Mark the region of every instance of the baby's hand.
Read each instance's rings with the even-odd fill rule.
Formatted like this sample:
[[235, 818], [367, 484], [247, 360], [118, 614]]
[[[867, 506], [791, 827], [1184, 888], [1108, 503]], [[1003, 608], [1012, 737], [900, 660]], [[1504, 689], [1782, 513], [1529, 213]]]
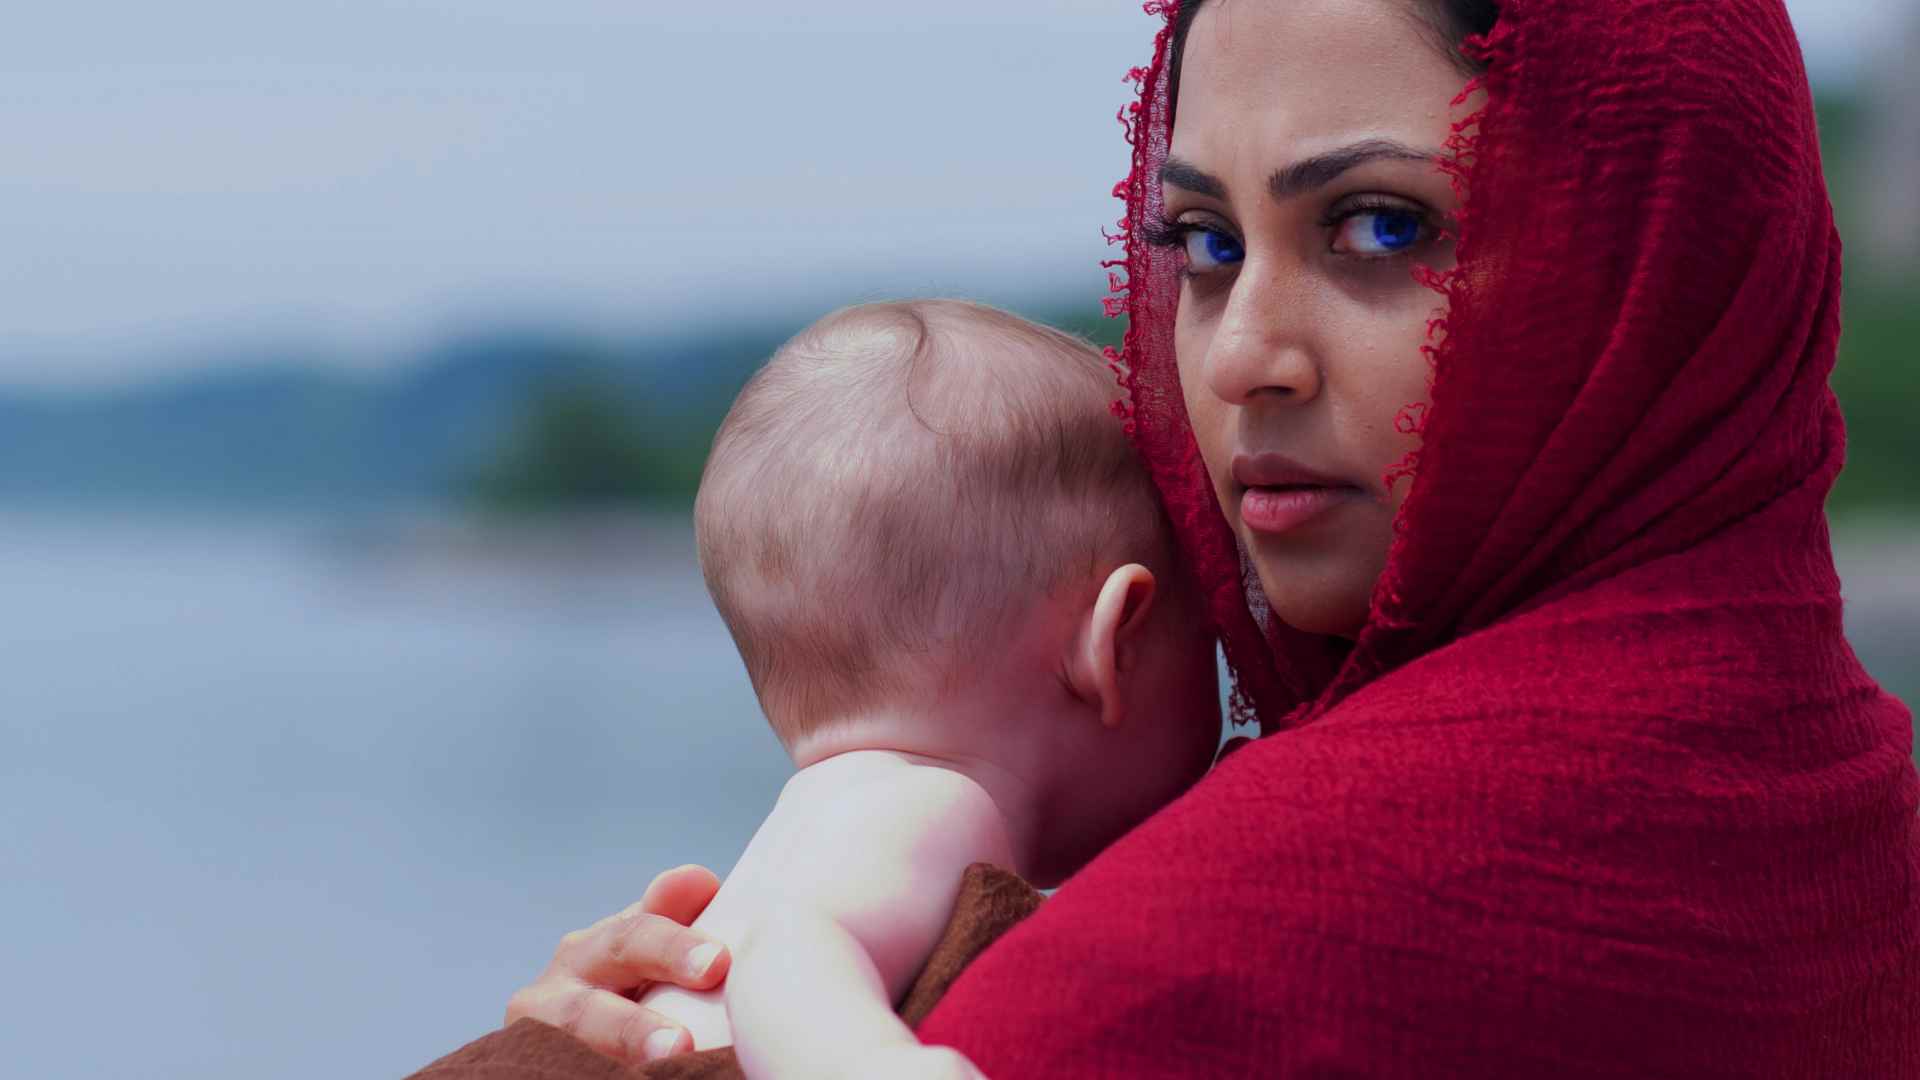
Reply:
[[653, 982], [664, 982], [694, 990], [715, 988], [726, 976], [731, 958], [723, 945], [685, 927], [700, 915], [720, 887], [717, 877], [702, 867], [684, 866], [657, 876], [639, 901], [626, 910], [563, 937], [550, 965], [540, 977], [514, 994], [507, 1005], [506, 1023], [528, 1017], [563, 1029], [601, 1053], [622, 1062], [641, 1063], [692, 1049], [692, 1040], [683, 1028], [632, 1000]]

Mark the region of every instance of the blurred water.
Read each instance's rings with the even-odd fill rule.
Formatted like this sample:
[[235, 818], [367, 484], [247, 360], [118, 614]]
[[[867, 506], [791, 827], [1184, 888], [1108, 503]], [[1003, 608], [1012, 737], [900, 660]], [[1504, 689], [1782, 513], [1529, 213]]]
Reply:
[[[728, 865], [786, 776], [786, 761], [758, 718], [743, 672], [701, 588], [684, 522], [630, 523], [568, 535], [477, 533], [432, 522], [224, 521], [0, 516], [0, 905], [0, 1036], [11, 1075], [230, 1078], [400, 1076], [496, 1025], [508, 994], [535, 974], [559, 936], [635, 899], [653, 872], [686, 860]], [[1910, 530], [1846, 550], [1841, 561], [1867, 662], [1910, 694], [1920, 613], [1920, 571]]]
[[281, 1077], [399, 1076], [497, 1024], [508, 992], [534, 975], [561, 934], [629, 903], [655, 871], [687, 860], [727, 865], [770, 803], [787, 769], [690, 560], [683, 529], [623, 535], [634, 551], [556, 551], [443, 536], [383, 546], [372, 536], [290, 521], [239, 526], [144, 520], [0, 519], [0, 657], [0, 920], [0, 1037], [12, 1076]]

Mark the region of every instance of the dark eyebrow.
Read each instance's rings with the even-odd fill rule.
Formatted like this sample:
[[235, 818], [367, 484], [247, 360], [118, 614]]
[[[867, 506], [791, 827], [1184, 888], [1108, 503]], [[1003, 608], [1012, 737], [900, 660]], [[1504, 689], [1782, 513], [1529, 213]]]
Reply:
[[1202, 196], [1225, 200], [1227, 191], [1223, 182], [1183, 159], [1170, 157], [1163, 162], [1159, 172], [1159, 180]]
[[1274, 172], [1268, 182], [1269, 193], [1274, 199], [1284, 201], [1327, 185], [1349, 170], [1374, 161], [1386, 160], [1433, 161], [1441, 157], [1437, 151], [1422, 151], [1393, 140], [1371, 139], [1344, 146], [1300, 161]]
[[[1380, 160], [1435, 161], [1442, 155], [1437, 151], [1420, 150], [1391, 139], [1369, 139], [1328, 151], [1300, 161], [1274, 172], [1268, 182], [1268, 191], [1275, 200], [1285, 201], [1329, 184], [1346, 172], [1365, 164]], [[1224, 182], [1184, 159], [1169, 156], [1158, 171], [1161, 181], [1202, 196], [1225, 200], [1228, 194]]]

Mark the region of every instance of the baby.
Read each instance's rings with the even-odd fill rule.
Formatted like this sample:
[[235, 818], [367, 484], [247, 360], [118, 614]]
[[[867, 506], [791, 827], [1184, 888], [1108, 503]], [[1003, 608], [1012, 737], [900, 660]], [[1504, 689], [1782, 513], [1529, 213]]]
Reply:
[[950, 300], [860, 306], [833, 314], [787, 343], [744, 389], [720, 429], [697, 496], [696, 527], [702, 569], [769, 721], [798, 768], [697, 927], [734, 946], [735, 962], [723, 994], [656, 988], [641, 1003], [685, 1025], [701, 1049], [742, 1041], [741, 1063], [751, 1075], [825, 1075], [918, 1046], [893, 1010], [939, 939], [969, 863], [997, 863], [1042, 888], [1053, 886], [1197, 779], [1211, 763], [1220, 731], [1214, 645], [1196, 593], [1179, 579], [1170, 527], [1111, 407], [1119, 388], [1102, 358], [1080, 340], [991, 309]]

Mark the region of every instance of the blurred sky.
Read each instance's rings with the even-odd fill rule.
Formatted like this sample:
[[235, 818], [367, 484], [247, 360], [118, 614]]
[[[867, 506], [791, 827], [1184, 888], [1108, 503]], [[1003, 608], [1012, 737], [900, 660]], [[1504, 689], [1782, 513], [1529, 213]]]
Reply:
[[[1119, 213], [1107, 193], [1126, 165], [1113, 113], [1126, 98], [1120, 75], [1146, 53], [1151, 25], [1133, 0], [1001, 0], [992, 3], [597, 0], [350, 0], [292, 5], [235, 0], [74, 0], [16, 8], [0, 46], [0, 295], [0, 384], [99, 383], [292, 347], [378, 367], [457, 325], [552, 319], [637, 330], [701, 313], [799, 309], [884, 293], [960, 292], [1008, 303], [1036, 290], [1099, 292], [1100, 225]], [[1842, 87], [1902, 39], [1920, 0], [1790, 0], [1817, 84]]]

